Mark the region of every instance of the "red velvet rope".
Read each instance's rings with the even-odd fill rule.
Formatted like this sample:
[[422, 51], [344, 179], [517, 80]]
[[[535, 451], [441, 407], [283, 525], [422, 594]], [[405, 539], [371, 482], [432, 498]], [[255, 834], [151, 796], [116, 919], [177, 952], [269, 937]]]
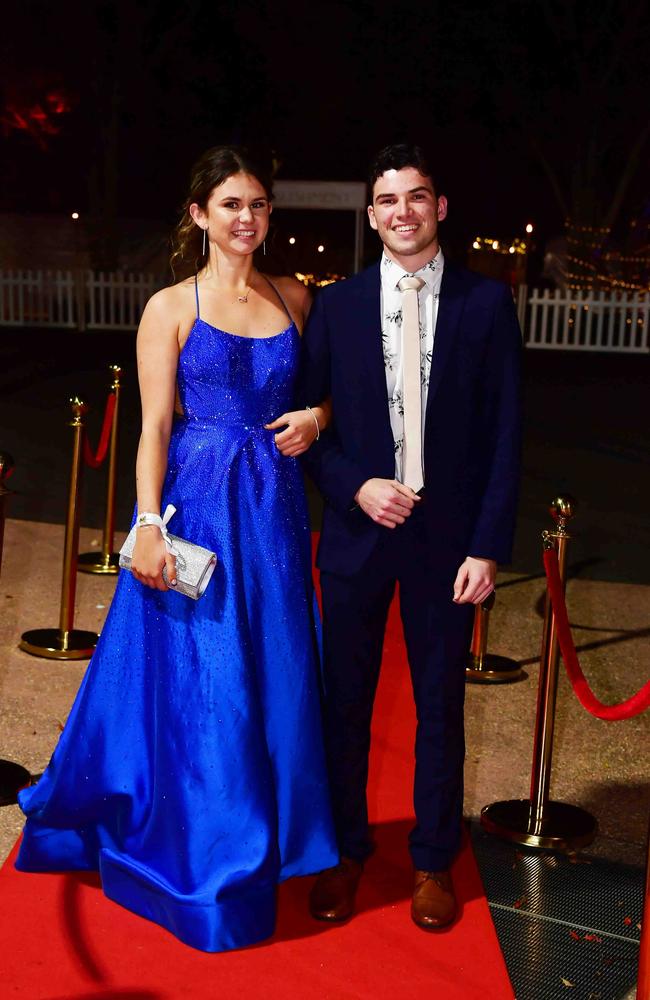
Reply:
[[106, 456], [111, 433], [112, 424], [116, 401], [115, 393], [111, 392], [108, 396], [105, 411], [97, 452], [93, 455], [87, 436], [84, 436], [83, 449], [83, 457], [87, 466], [96, 469], [100, 467]]
[[545, 550], [543, 555], [548, 587], [554, 613], [559, 645], [569, 678], [575, 693], [583, 707], [595, 717], [609, 721], [615, 721], [632, 718], [650, 707], [650, 680], [634, 695], [622, 703], [614, 705], [606, 705], [597, 699], [590, 689], [580, 665], [571, 632], [566, 606], [556, 550], [553, 548]]

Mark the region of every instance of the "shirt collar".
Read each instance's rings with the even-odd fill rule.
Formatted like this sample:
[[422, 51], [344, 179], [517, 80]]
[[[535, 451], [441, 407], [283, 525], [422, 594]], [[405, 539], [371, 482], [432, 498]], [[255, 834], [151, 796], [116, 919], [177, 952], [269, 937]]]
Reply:
[[416, 276], [424, 280], [429, 289], [439, 289], [440, 282], [444, 266], [444, 257], [441, 247], [434, 257], [415, 272], [407, 272], [384, 252], [381, 261], [381, 270], [382, 282], [386, 283], [387, 287], [397, 287], [398, 282], [405, 276]]

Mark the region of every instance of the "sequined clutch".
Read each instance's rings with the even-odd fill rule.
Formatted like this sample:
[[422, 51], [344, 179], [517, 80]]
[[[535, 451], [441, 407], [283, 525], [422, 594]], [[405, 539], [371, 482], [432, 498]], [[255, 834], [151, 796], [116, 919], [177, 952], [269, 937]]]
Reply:
[[[203, 595], [209, 583], [217, 563], [217, 558], [214, 552], [167, 532], [165, 525], [175, 510], [170, 504], [171, 514], [168, 507], [163, 518], [164, 526], [161, 530], [168, 549], [176, 558], [177, 585], [170, 589], [196, 600]], [[131, 530], [120, 551], [119, 566], [130, 571], [133, 551], [136, 539], [137, 523]], [[163, 568], [163, 579], [168, 583], [165, 570]]]

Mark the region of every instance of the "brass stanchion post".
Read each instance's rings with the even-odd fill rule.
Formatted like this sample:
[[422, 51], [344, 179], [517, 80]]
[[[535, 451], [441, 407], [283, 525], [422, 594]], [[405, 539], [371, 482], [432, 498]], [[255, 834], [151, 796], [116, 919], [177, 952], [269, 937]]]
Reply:
[[83, 444], [85, 429], [83, 419], [88, 408], [84, 402], [76, 397], [70, 400], [73, 416], [70, 426], [74, 429], [73, 452], [65, 536], [59, 628], [36, 629], [25, 632], [18, 646], [23, 650], [37, 656], [56, 659], [83, 659], [91, 656], [98, 638], [95, 632], [74, 629], [74, 611], [76, 588], [77, 557], [80, 517], [80, 491], [83, 469]]
[[115, 405], [112, 419], [109, 454], [107, 496], [105, 518], [101, 552], [89, 552], [78, 556], [78, 567], [81, 572], [110, 575], [119, 574], [119, 553], [113, 551], [114, 538], [117, 477], [117, 455], [120, 399], [122, 368], [118, 365], [109, 365], [112, 376], [111, 390], [115, 397]]
[[[484, 807], [481, 813], [481, 823], [487, 831], [526, 846], [560, 850], [584, 846], [592, 841], [597, 829], [597, 821], [591, 814], [581, 808], [560, 802], [551, 801], [549, 796], [552, 761], [553, 738], [559, 666], [559, 648], [555, 620], [550, 595], [547, 589], [540, 659], [540, 667], [532, 767], [530, 799], [501, 801]], [[575, 502], [570, 496], [559, 496], [552, 501], [550, 512], [556, 522], [556, 528], [553, 532], [544, 531], [542, 537], [545, 548], [551, 546], [557, 549], [561, 580], [565, 584], [566, 545], [570, 537], [566, 529], [567, 522], [574, 516]]]
[[[28, 770], [16, 763], [8, 760], [0, 759], [0, 806], [15, 804], [18, 791], [30, 784], [31, 776]], [[0, 570], [2, 563], [5, 520], [6, 508], [6, 498], [11, 492], [6, 486], [5, 480], [13, 470], [14, 466], [13, 458], [6, 452], [0, 452]]]
[[474, 627], [468, 662], [466, 668], [466, 681], [473, 683], [506, 683], [521, 680], [526, 677], [522, 668], [517, 662], [507, 657], [486, 653], [489, 627], [489, 617], [495, 603], [495, 595], [494, 590], [482, 603], [476, 606], [475, 613]]

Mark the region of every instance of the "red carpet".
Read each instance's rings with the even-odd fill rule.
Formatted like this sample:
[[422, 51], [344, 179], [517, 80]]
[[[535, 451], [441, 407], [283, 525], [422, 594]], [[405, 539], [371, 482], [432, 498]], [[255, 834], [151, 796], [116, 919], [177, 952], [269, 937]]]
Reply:
[[310, 879], [295, 880], [280, 887], [278, 929], [271, 942], [238, 952], [208, 955], [187, 948], [166, 932], [111, 903], [103, 896], [95, 874], [43, 875], [16, 873], [10, 859], [0, 873], [0, 988], [4, 997], [31, 1000], [90, 1000], [97, 997], [130, 1000], [176, 1000], [182, 998], [237, 1000], [406, 1000], [427, 996], [439, 1000], [510, 1000], [514, 998], [470, 846], [467, 840], [452, 872], [462, 908], [461, 919], [450, 930], [433, 935], [418, 930], [409, 919], [411, 870], [406, 837], [410, 826], [414, 716], [397, 607], [393, 605], [375, 714], [370, 789], [370, 817], [376, 825], [377, 851], [367, 865], [360, 889], [358, 915], [346, 925], [332, 927], [315, 922], [306, 914]]

